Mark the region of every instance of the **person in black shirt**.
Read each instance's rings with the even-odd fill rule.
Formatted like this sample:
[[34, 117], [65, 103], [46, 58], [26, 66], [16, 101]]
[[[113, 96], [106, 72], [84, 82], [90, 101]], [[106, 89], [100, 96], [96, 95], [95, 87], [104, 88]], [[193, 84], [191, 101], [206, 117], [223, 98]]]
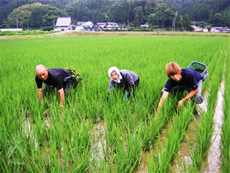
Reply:
[[201, 94], [202, 92], [202, 87], [203, 81], [201, 75], [195, 70], [188, 68], [181, 69], [178, 64], [174, 62], [171, 62], [166, 65], [166, 72], [169, 79], [167, 81], [163, 90], [162, 91], [162, 96], [158, 105], [158, 111], [163, 105], [164, 100], [167, 99], [169, 93], [173, 91], [183, 91], [187, 89], [188, 93], [185, 98], [181, 99], [178, 103], [178, 108], [179, 110], [184, 103], [184, 102], [195, 96], [197, 101], [199, 104], [203, 102], [203, 99]]
[[[42, 103], [43, 99], [43, 91], [50, 87], [55, 87], [58, 91], [60, 99], [60, 106], [63, 107], [64, 105], [64, 96], [66, 91], [70, 90], [71, 87], [75, 88], [76, 87], [74, 79], [71, 74], [68, 70], [62, 68], [58, 68], [48, 69], [43, 65], [37, 65], [35, 69], [36, 73], [35, 81], [36, 81], [37, 86], [38, 90], [38, 94], [40, 103]], [[43, 81], [46, 85], [44, 89], [42, 89], [42, 87]]]

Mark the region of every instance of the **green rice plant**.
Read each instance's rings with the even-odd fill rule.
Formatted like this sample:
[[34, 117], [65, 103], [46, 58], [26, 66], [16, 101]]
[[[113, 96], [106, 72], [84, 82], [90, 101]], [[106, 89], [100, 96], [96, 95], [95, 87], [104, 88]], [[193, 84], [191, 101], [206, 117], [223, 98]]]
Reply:
[[[157, 116], [155, 112], [160, 98], [160, 93], [167, 79], [164, 70], [165, 64], [171, 61], [176, 61], [184, 68], [192, 61], [200, 61], [209, 65], [209, 75], [214, 72], [215, 64], [220, 51], [220, 47], [228, 45], [228, 39], [211, 37], [187, 37], [133, 36], [107, 36], [103, 37], [97, 36], [87, 36], [77, 37], [71, 36], [67, 37], [0, 40], [0, 84], [0, 121], [1, 125], [0, 134], [0, 172], [86, 172], [90, 170], [112, 172], [119, 170], [134, 172], [141, 161], [140, 154], [142, 150], [152, 150], [154, 142], [163, 129], [174, 117], [176, 102], [170, 99], [167, 106]], [[73, 67], [80, 73], [83, 79], [76, 89], [65, 94], [65, 105], [63, 109], [59, 109], [59, 97], [57, 91], [44, 96], [44, 102], [39, 105], [35, 80], [35, 69], [36, 64], [43, 64], [48, 68]], [[127, 102], [122, 91], [111, 93], [109, 101], [107, 99], [109, 78], [107, 74], [108, 67], [115, 65], [120, 69], [127, 69], [136, 72], [140, 77], [140, 84], [136, 91], [136, 97]], [[104, 120], [106, 145], [104, 151], [105, 158], [101, 158], [100, 167], [96, 164], [91, 167], [90, 156], [90, 146], [93, 145], [90, 136], [92, 131], [91, 127], [100, 120]], [[28, 117], [34, 141], [23, 133], [25, 122]], [[19, 162], [23, 158], [23, 164], [15, 164], [11, 161]], [[210, 80], [206, 86], [210, 86], [213, 80]], [[117, 156], [118, 151], [124, 158]], [[129, 150], [130, 156], [124, 153]], [[121, 163], [118, 168], [115, 163]], [[36, 151], [35, 146], [35, 139], [37, 144]]]
[[[230, 113], [229, 108], [230, 104], [229, 100], [230, 92], [230, 81], [229, 79], [230, 75], [228, 65], [229, 67], [230, 63], [229, 52], [226, 51], [226, 64], [225, 81], [225, 85], [224, 104], [224, 114], [222, 131], [221, 140], [221, 146], [222, 154], [221, 158], [222, 162], [222, 172], [229, 172], [230, 170], [230, 163], [229, 165], [230, 157], [230, 140], [229, 136], [230, 126]], [[229, 45], [228, 48], [229, 50]]]
[[208, 112], [201, 115], [201, 125], [197, 126], [198, 130], [197, 135], [197, 142], [190, 154], [192, 161], [194, 169], [202, 170], [201, 169], [202, 164], [203, 160], [207, 157], [209, 147], [210, 147], [212, 133], [213, 131], [213, 118], [215, 107], [217, 95], [218, 90], [220, 82], [222, 78], [223, 72], [223, 67], [224, 61], [223, 54], [220, 54], [220, 58], [215, 68], [216, 68], [213, 75], [212, 76], [212, 80], [215, 81], [211, 83], [209, 96], [208, 101]]
[[[152, 170], [152, 172], [168, 172], [170, 168], [170, 165], [178, 151], [180, 147], [180, 144], [184, 136], [185, 136], [188, 125], [192, 118], [193, 114], [192, 113], [193, 108], [194, 110], [194, 105], [189, 104], [185, 106], [187, 107], [182, 108], [182, 109], [174, 118], [171, 126], [167, 133], [167, 138], [163, 148], [159, 143], [160, 147], [158, 147], [157, 151], [158, 152], [151, 156], [153, 161], [150, 164], [150, 170]], [[153, 166], [151, 166], [151, 165], [155, 165]]]

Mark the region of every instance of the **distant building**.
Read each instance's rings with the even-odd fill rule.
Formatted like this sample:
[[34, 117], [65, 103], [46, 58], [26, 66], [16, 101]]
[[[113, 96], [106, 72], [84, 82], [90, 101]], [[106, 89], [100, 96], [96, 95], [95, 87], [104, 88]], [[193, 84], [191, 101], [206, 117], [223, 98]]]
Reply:
[[103, 29], [106, 27], [106, 22], [98, 22], [97, 25]]
[[77, 24], [77, 26], [88, 27], [93, 27], [94, 23], [93, 25], [93, 22], [89, 21], [78, 21]]
[[218, 33], [223, 32], [223, 27], [212, 27], [211, 29], [211, 33], [212, 32]]
[[55, 29], [53, 30], [58, 31], [65, 31], [72, 30], [71, 21], [71, 17], [59, 17], [57, 20], [55, 27]]
[[93, 31], [103, 31], [102, 27], [98, 26], [100, 25], [95, 24], [92, 28]]
[[147, 24], [142, 24], [144, 25], [140, 25], [141, 30], [145, 31], [149, 29], [149, 25]]
[[121, 29], [119, 25], [117, 23], [113, 22], [99, 22], [96, 24], [104, 30], [120, 30]]
[[107, 30], [119, 30], [120, 28], [120, 27], [117, 23], [113, 22], [107, 22], [107, 27], [106, 25]]
[[190, 26], [192, 27], [194, 32], [203, 32], [203, 28], [195, 25]]

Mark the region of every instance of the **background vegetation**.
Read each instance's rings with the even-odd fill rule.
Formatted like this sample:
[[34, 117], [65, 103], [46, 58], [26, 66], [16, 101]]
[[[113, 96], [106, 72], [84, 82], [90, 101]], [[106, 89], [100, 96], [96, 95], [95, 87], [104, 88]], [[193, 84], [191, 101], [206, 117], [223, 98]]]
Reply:
[[[56, 21], [56, 18], [60, 16], [71, 16], [74, 24], [77, 21], [85, 21], [89, 20], [94, 22], [102, 22], [110, 21], [117, 22], [120, 24], [132, 26], [139, 26], [147, 22], [152, 28], [171, 28], [173, 19], [175, 18], [177, 30], [190, 30], [190, 21], [196, 21], [201, 22], [206, 25], [211, 24], [217, 26], [230, 26], [230, 1], [228, 0], [172, 0], [97, 0], [0, 0], [0, 27], [17, 27], [16, 20], [18, 20], [18, 26], [24, 28], [51, 29]], [[33, 5], [22, 7], [23, 5], [37, 3], [36, 7]], [[39, 6], [38, 3], [42, 3]]]

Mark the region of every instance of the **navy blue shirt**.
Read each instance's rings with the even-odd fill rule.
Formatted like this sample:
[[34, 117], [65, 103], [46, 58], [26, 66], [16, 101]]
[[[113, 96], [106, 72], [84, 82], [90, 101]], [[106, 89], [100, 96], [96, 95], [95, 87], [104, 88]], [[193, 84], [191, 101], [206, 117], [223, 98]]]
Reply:
[[43, 83], [50, 85], [48, 86], [53, 86], [57, 88], [57, 90], [61, 90], [59, 89], [63, 88], [64, 79], [69, 76], [71, 76], [71, 74], [68, 70], [61, 68], [55, 68], [53, 69], [48, 69], [48, 78], [44, 81], [39, 78], [36, 75], [35, 79], [37, 86], [37, 88], [42, 88], [42, 83], [45, 82]]
[[198, 83], [202, 78], [200, 74], [196, 71], [192, 69], [188, 68], [186, 68], [181, 70], [182, 79], [178, 82], [171, 79], [168, 79], [165, 86], [164, 91], [169, 92], [170, 92], [172, 88], [179, 85], [180, 86], [182, 86], [188, 88], [192, 88], [190, 89], [194, 90], [198, 88]]

